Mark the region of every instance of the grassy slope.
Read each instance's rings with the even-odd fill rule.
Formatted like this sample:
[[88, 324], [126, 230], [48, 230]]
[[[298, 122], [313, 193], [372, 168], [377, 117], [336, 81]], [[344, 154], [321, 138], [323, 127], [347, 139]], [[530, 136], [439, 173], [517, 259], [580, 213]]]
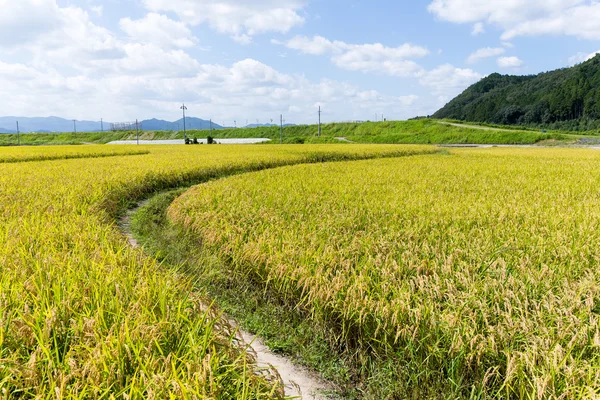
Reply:
[[[322, 137], [317, 137], [317, 127], [313, 125], [290, 126], [283, 129], [283, 142], [288, 144], [297, 143], [340, 143], [335, 137], [344, 137], [359, 143], [454, 144], [533, 144], [550, 139], [565, 141], [574, 140], [578, 137], [571, 136], [566, 132], [555, 131], [544, 134], [539, 131], [494, 132], [477, 129], [439, 124], [437, 120], [423, 119], [422, 120], [355, 123], [332, 123], [322, 125]], [[43, 144], [72, 144], [95, 143], [102, 144], [117, 140], [131, 140], [136, 138], [135, 132], [105, 133], [93, 132], [95, 133], [30, 134], [21, 135], [21, 143], [30, 145]], [[280, 137], [279, 127], [261, 127], [259, 128], [248, 128], [216, 130], [211, 133], [216, 138], [269, 138], [278, 144]], [[169, 139], [183, 139], [183, 132], [159, 131], [159, 132], [142, 132], [139, 138], [148, 140]], [[16, 135], [0, 135], [0, 145], [14, 145], [18, 142]], [[200, 131], [192, 130], [187, 133], [190, 138], [204, 138], [210, 135], [210, 131]]]

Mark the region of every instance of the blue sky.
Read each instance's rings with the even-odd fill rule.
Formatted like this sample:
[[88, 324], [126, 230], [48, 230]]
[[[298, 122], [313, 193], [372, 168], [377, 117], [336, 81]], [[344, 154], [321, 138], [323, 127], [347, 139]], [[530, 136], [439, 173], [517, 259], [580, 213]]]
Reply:
[[315, 123], [317, 107], [322, 106], [324, 121], [371, 120], [382, 115], [391, 120], [431, 114], [471, 84], [494, 71], [506, 74], [532, 74], [580, 63], [600, 49], [600, 4], [592, 0], [477, 0], [371, 1], [305, 0], [112, 0], [106, 1], [84, 0], [0, 0], [0, 84], [4, 95], [0, 99], [0, 115], [33, 116], [58, 116], [68, 118], [117, 121], [151, 118], [178, 119], [180, 102], [186, 102], [190, 115], [229, 125], [271, 121], [283, 113], [287, 123]]

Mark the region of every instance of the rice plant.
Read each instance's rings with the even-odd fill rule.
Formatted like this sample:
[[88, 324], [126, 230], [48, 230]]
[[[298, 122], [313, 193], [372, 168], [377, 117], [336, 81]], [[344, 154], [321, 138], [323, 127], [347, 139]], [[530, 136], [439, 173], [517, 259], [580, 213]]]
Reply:
[[[121, 398], [244, 399], [283, 398], [279, 382], [256, 368], [243, 343], [238, 342], [235, 333], [204, 293], [197, 290], [191, 279], [167, 268], [130, 246], [117, 227], [116, 220], [126, 207], [159, 190], [205, 181], [227, 175], [289, 164], [352, 158], [390, 157], [437, 151], [426, 147], [373, 146], [304, 146], [294, 147], [262, 146], [166, 147], [142, 148], [146, 154], [123, 155], [130, 151], [111, 148], [80, 148], [0, 149], [0, 160], [35, 158], [39, 161], [0, 163], [0, 397], [8, 399], [38, 398], [46, 399]], [[74, 154], [84, 155], [88, 158], [66, 159]]]
[[[178, 199], [168, 210], [171, 220], [226, 259], [231, 268], [263, 283], [265, 290], [304, 310], [308, 318], [340, 334], [331, 340], [332, 348], [348, 348], [361, 353], [363, 366], [369, 360], [389, 360], [390, 371], [364, 371], [358, 378], [366, 396], [397, 398], [495, 398], [558, 399], [597, 398], [600, 394], [600, 190], [600, 153], [592, 150], [545, 149], [479, 149], [452, 151], [452, 155], [424, 155], [416, 157], [295, 166], [248, 174], [197, 186]], [[387, 387], [377, 389], [379, 375], [388, 374]]]

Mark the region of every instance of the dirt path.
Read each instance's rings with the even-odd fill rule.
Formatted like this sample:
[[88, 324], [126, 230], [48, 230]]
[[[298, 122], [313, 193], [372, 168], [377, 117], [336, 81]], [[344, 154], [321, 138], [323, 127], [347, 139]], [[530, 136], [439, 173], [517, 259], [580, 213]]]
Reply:
[[512, 132], [524, 132], [531, 133], [532, 131], [515, 130], [498, 128], [488, 127], [484, 126], [474, 125], [455, 123], [446, 122], [442, 121], [438, 121], [439, 124], [452, 126], [462, 128], [466, 128], [483, 130], [490, 131]]
[[[324, 400], [328, 398], [320, 394], [331, 389], [330, 385], [321, 380], [312, 372], [295, 364], [287, 358], [273, 353], [264, 343], [259, 337], [243, 330], [239, 326], [236, 321], [230, 320], [230, 324], [238, 329], [238, 335], [242, 342], [248, 345], [249, 349], [255, 356], [256, 361], [259, 368], [275, 367], [285, 387], [285, 395], [295, 398], [309, 400]], [[133, 235], [131, 228], [131, 218], [136, 211], [148, 204], [149, 200], [146, 200], [139, 203], [136, 207], [129, 210], [119, 221], [119, 227], [121, 231], [126, 237], [129, 243], [133, 247], [140, 247], [139, 243]]]

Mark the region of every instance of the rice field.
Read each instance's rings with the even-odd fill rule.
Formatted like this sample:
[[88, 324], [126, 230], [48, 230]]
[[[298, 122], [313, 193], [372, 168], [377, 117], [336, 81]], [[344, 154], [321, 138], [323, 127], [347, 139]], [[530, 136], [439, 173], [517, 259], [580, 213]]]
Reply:
[[138, 149], [125, 149], [114, 146], [80, 145], [82, 146], [57, 146], [51, 149], [44, 147], [22, 146], [24, 147], [11, 147], [3, 148], [0, 152], [0, 163], [9, 163], [33, 161], [65, 160], [68, 159], [92, 158], [113, 157], [135, 155], [149, 154], [148, 150]]
[[317, 326], [335, 333], [329, 344], [332, 349], [354, 351], [364, 368], [354, 378], [367, 398], [461, 398], [592, 399], [600, 395], [600, 152], [580, 149], [496, 149], [453, 149], [450, 154], [421, 155], [413, 157], [292, 166], [237, 176], [197, 186], [178, 198], [169, 209], [169, 218], [205, 246], [219, 253], [232, 270], [259, 282], [267, 292], [303, 311]]
[[228, 175], [299, 163], [402, 156], [437, 152], [433, 148], [413, 146], [253, 146], [141, 147], [135, 150], [109, 147], [0, 148], [0, 214], [0, 396], [4, 399], [166, 399], [261, 399], [282, 397], [280, 385], [268, 371], [256, 371], [252, 357], [236, 339], [233, 330], [202, 291], [198, 291], [191, 279], [161, 265], [138, 249], [132, 248], [118, 229], [116, 221], [126, 208], [155, 192], [206, 181]]

